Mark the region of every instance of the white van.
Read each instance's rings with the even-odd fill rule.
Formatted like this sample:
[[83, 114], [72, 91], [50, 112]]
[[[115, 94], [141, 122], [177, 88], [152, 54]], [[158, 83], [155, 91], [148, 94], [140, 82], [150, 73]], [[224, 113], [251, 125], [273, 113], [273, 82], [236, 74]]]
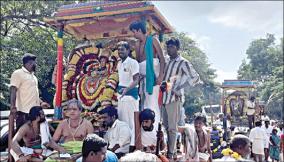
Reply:
[[219, 113], [222, 113], [222, 106], [220, 105], [210, 105], [212, 106], [208, 105], [203, 106], [201, 107], [202, 111], [202, 113], [206, 115], [207, 121], [209, 123], [211, 123], [211, 110], [212, 108], [213, 122], [214, 122], [218, 116]]

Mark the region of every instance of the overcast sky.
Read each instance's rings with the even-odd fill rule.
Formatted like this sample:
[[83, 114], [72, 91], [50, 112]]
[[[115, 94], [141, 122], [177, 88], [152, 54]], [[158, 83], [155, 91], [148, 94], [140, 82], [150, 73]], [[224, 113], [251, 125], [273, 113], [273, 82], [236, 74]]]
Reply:
[[154, 4], [174, 28], [179, 32], [185, 32], [198, 43], [199, 47], [206, 53], [212, 68], [216, 69], [218, 77], [217, 77], [216, 81], [221, 82], [225, 79], [236, 79], [238, 67], [240, 66], [241, 62], [246, 56], [245, 52], [248, 47], [250, 42], [256, 39], [265, 37], [267, 32], [275, 35], [277, 39], [283, 36], [283, 1], [199, 1], [153, 1]]

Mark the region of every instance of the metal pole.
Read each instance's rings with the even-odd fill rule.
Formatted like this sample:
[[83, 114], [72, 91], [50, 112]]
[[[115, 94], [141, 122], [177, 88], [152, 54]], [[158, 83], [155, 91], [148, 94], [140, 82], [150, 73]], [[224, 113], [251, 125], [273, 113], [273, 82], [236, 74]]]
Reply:
[[8, 141], [8, 161], [10, 162], [14, 162], [14, 160], [11, 154], [10, 153], [12, 143], [14, 132], [14, 120], [15, 118], [14, 114], [10, 113], [9, 118], [9, 126]]
[[227, 94], [223, 94], [226, 92], [224, 88], [222, 94], [222, 102], [224, 114], [223, 124], [224, 134], [225, 141], [228, 142], [228, 138], [227, 135], [228, 137], [227, 126], [227, 111], [226, 102], [225, 95]]

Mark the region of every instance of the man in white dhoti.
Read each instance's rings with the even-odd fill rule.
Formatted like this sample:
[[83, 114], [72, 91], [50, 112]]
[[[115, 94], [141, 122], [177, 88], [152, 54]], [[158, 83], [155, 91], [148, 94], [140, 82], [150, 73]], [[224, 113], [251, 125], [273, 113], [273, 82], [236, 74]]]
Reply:
[[254, 155], [254, 160], [257, 162], [261, 162], [264, 156], [264, 149], [268, 139], [267, 138], [266, 132], [261, 128], [262, 123], [260, 122], [262, 121], [259, 121], [255, 122], [255, 128], [251, 129], [251, 131], [249, 135], [249, 138], [252, 143], [252, 152]]
[[135, 111], [139, 111], [138, 88], [139, 76], [139, 65], [137, 61], [129, 57], [130, 49], [129, 44], [126, 42], [122, 41], [118, 43], [118, 53], [121, 60], [118, 64], [118, 73], [119, 77], [118, 92], [118, 119], [127, 123], [132, 131], [133, 128], [134, 130], [134, 113]]
[[273, 128], [270, 124], [270, 120], [269, 117], [265, 117], [264, 120], [264, 126], [263, 124], [261, 128], [266, 132], [267, 138], [268, 140], [266, 142], [264, 151], [265, 155], [265, 161], [268, 161], [269, 153], [269, 145], [270, 141], [269, 140], [272, 133]]
[[140, 84], [141, 90], [140, 88], [141, 104], [142, 109], [149, 108], [153, 110], [156, 113], [154, 126], [157, 127], [160, 120], [160, 111], [158, 102], [159, 92], [159, 87], [163, 79], [163, 72], [165, 65], [165, 60], [159, 40], [155, 37], [151, 35], [147, 35], [146, 30], [146, 24], [142, 22], [133, 22], [128, 28], [134, 33], [134, 37], [139, 40], [136, 44], [135, 49], [137, 57], [137, 61], [139, 62], [140, 74], [144, 78]]

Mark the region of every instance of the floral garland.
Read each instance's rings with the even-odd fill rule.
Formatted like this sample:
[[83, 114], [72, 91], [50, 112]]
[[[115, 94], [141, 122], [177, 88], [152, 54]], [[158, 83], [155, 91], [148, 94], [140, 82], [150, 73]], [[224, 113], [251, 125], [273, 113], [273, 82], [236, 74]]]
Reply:
[[[67, 74], [65, 74], [62, 97], [64, 102], [65, 102], [72, 98], [76, 98], [81, 102], [83, 107], [89, 110], [96, 107], [98, 111], [104, 108], [109, 105], [116, 105], [117, 99], [115, 93], [118, 81], [118, 75], [116, 71], [116, 66], [118, 55], [111, 50], [106, 48], [102, 49], [97, 48], [92, 46], [82, 46], [73, 50], [69, 57], [68, 65], [67, 70]], [[110, 58], [113, 61], [109, 61]]]
[[230, 156], [235, 159], [237, 160], [241, 160], [242, 159], [241, 155], [240, 155], [236, 152], [235, 152], [229, 148], [222, 150], [222, 154], [225, 156]]

